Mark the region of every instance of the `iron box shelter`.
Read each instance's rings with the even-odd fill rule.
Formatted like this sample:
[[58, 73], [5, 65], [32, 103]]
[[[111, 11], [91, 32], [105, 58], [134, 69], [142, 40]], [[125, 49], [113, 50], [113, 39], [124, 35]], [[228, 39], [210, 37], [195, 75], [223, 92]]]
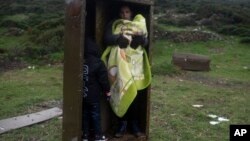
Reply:
[[[63, 141], [81, 141], [82, 108], [82, 88], [83, 84], [82, 77], [83, 73], [82, 66], [83, 62], [85, 35], [92, 36], [101, 48], [102, 51], [106, 48], [103, 40], [103, 34], [104, 34], [106, 25], [120, 13], [117, 13], [119, 6], [124, 4], [128, 5], [132, 8], [134, 13], [140, 13], [146, 18], [149, 42], [146, 48], [150, 61], [151, 59], [151, 53], [153, 33], [153, 0], [66, 0], [65, 38], [64, 59], [63, 89]], [[149, 134], [150, 101], [150, 87], [149, 87], [138, 93], [140, 105], [140, 127], [146, 136], [146, 137], [141, 140], [148, 140]], [[108, 103], [102, 99], [101, 108], [102, 106], [101, 113], [103, 131], [107, 134], [112, 135], [116, 121], [115, 117], [109, 107]], [[132, 135], [126, 134], [127, 137]]]

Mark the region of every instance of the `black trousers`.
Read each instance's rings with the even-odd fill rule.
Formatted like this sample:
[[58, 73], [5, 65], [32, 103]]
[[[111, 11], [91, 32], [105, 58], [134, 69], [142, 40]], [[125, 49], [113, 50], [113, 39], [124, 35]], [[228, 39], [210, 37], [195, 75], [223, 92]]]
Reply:
[[129, 121], [138, 120], [139, 112], [139, 105], [138, 96], [136, 96], [134, 100], [131, 104], [128, 110], [125, 115], [121, 118], [119, 118], [119, 121]]
[[93, 125], [93, 130], [94, 128], [95, 135], [100, 135], [101, 133], [100, 112], [100, 103], [93, 103], [83, 102], [83, 120], [82, 125], [83, 133], [85, 134], [89, 134], [90, 125]]

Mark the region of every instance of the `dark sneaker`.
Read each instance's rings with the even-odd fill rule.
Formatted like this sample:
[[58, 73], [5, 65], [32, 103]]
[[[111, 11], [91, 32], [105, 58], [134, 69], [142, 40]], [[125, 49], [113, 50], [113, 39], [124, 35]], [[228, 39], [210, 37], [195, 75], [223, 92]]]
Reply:
[[107, 141], [108, 139], [103, 135], [100, 136], [98, 135], [96, 136], [95, 137], [95, 141]]
[[82, 141], [88, 141], [88, 135], [87, 134], [83, 134]]
[[141, 137], [145, 135], [142, 133], [142, 131], [141, 133], [139, 128], [138, 125], [138, 121], [134, 120], [132, 122], [132, 130], [133, 134], [137, 137]]
[[133, 134], [138, 138], [146, 136], [141, 132], [137, 132]]
[[124, 135], [124, 132], [116, 132], [115, 135], [115, 137], [120, 138]]
[[121, 121], [119, 124], [119, 128], [117, 130], [115, 134], [115, 137], [119, 138], [123, 136], [126, 131], [127, 123], [127, 121]]

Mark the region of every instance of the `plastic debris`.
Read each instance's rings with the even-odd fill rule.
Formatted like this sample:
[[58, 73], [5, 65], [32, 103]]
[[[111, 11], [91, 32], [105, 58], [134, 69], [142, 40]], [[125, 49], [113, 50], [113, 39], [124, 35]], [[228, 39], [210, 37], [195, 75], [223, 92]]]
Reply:
[[215, 119], [216, 117], [217, 121], [212, 121], [208, 122], [212, 125], [215, 125], [220, 123], [223, 122], [229, 121], [230, 120], [224, 117], [219, 117], [216, 115], [212, 114], [208, 114], [208, 117]]
[[215, 118], [219, 117], [217, 115], [209, 114], [208, 117]]
[[0, 130], [6, 130], [4, 128], [0, 127]]
[[191, 105], [194, 107], [198, 108], [203, 107], [203, 105]]
[[242, 68], [247, 70], [248, 68], [249, 67], [245, 66]]
[[35, 67], [36, 66], [28, 66], [28, 69], [33, 69], [34, 71]]
[[211, 125], [215, 125], [221, 123], [218, 121], [211, 121], [209, 122]]
[[225, 121], [229, 121], [230, 120], [223, 117], [218, 117], [218, 121], [222, 121], [221, 122]]

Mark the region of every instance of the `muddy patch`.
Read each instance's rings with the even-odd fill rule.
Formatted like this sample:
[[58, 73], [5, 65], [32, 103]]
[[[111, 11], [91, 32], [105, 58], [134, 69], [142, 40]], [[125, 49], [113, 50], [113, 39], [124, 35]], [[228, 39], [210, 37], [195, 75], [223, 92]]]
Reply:
[[27, 113], [32, 113], [37, 112], [48, 109], [55, 107], [61, 108], [62, 110], [62, 100], [50, 100], [52, 101], [47, 101], [35, 104], [31, 106], [27, 107]]
[[203, 84], [215, 87], [237, 88], [245, 88], [249, 89], [250, 87], [250, 83], [246, 82], [238, 81], [231, 81], [227, 79], [217, 78], [213, 78], [200, 73], [194, 72], [187, 72], [181, 76], [180, 77], [184, 80], [186, 80], [198, 82], [202, 84]]
[[0, 73], [3, 72], [9, 71], [12, 70], [26, 68], [28, 65], [25, 63], [18, 61], [14, 61], [12, 62], [7, 62], [9, 63], [4, 62], [0, 62]]

